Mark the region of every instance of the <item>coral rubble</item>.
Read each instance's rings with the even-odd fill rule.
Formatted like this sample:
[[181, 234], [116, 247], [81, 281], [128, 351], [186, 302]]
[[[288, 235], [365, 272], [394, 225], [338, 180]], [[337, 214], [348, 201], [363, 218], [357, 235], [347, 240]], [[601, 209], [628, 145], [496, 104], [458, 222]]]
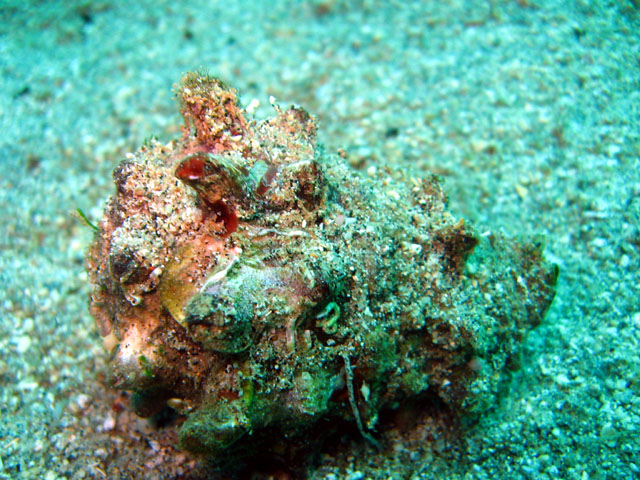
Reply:
[[241, 109], [234, 90], [208, 75], [187, 74], [177, 92], [185, 122], [182, 138], [165, 145], [152, 141], [114, 169], [115, 190], [86, 259], [93, 291], [90, 307], [111, 354], [111, 383], [117, 388], [133, 391], [132, 404], [139, 415], [152, 416], [168, 405], [187, 417], [179, 433], [183, 448], [216, 459], [258, 447], [282, 448], [283, 443], [323, 436], [320, 432], [341, 424], [356, 424], [364, 437], [374, 442], [379, 413], [428, 395], [458, 414], [484, 411], [493, 403], [508, 360], [517, 352], [522, 336], [540, 321], [553, 298], [557, 268], [543, 260], [540, 245], [506, 240], [495, 234], [477, 235], [469, 225], [446, 212], [444, 195], [435, 176], [412, 181], [408, 186], [389, 178], [363, 178], [315, 145], [315, 120], [301, 108], [276, 109], [276, 117], [256, 123]]

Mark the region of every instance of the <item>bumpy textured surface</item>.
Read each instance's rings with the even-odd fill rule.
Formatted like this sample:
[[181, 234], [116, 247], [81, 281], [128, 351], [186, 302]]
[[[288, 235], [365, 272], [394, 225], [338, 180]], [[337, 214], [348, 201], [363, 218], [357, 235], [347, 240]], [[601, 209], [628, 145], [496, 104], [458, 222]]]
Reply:
[[521, 337], [541, 320], [553, 297], [558, 268], [543, 261], [540, 244], [511, 242], [491, 233], [481, 235], [445, 211], [445, 198], [436, 178], [413, 179], [407, 186], [390, 178], [360, 178], [337, 157], [326, 155], [314, 144], [315, 122], [302, 108], [276, 109], [276, 117], [257, 123], [245, 117], [233, 89], [206, 75], [188, 74], [178, 91], [185, 122], [182, 139], [163, 145], [151, 141], [114, 170], [115, 190], [86, 260], [92, 285], [91, 308], [111, 355], [111, 382], [115, 387], [132, 391], [135, 411], [144, 416], [154, 415], [167, 405], [187, 416], [179, 434], [183, 448], [215, 458], [248, 452], [257, 447], [283, 448], [283, 444], [310, 445], [309, 438], [322, 438], [326, 431], [344, 424], [356, 424], [364, 437], [374, 442], [379, 414], [419, 398], [434, 398], [458, 414], [481, 412], [492, 405], [508, 361], [516, 355]]

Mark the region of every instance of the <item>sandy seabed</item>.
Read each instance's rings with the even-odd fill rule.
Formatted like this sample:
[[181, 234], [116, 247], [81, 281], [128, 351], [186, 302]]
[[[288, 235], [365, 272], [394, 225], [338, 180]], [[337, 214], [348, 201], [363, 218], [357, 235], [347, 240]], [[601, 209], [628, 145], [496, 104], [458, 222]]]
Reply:
[[256, 118], [270, 114], [269, 97], [303, 106], [320, 119], [319, 141], [332, 153], [341, 149], [353, 168], [365, 174], [411, 178], [434, 172], [443, 177], [452, 212], [472, 222], [479, 231], [502, 231], [513, 236], [543, 236], [548, 257], [561, 267], [557, 296], [542, 325], [527, 336], [520, 366], [498, 404], [453, 442], [408, 452], [401, 442], [380, 454], [353, 438], [335, 451], [320, 456], [308, 472], [308, 478], [537, 478], [597, 479], [637, 477], [640, 473], [640, 306], [639, 297], [640, 229], [640, 6], [634, 1], [522, 0], [514, 1], [376, 1], [370, 0], [131, 2], [117, 1], [30, 2], [4, 1], [0, 7], [0, 166], [0, 478], [216, 478], [216, 474], [172, 447], [175, 440], [172, 427], [135, 418], [127, 408], [127, 397], [105, 388], [107, 354], [87, 309], [88, 286], [82, 260], [92, 232], [73, 214], [78, 208], [97, 220], [112, 189], [111, 169], [152, 135], [165, 142], [178, 135], [180, 121], [171, 90], [184, 72], [202, 67], [238, 88], [246, 105], [257, 98]]

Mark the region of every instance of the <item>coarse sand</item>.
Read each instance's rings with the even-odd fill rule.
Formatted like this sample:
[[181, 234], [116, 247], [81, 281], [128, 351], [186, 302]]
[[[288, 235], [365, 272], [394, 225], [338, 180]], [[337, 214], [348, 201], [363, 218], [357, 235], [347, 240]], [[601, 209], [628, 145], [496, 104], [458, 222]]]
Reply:
[[[524, 353], [498, 404], [451, 441], [431, 442], [413, 450], [399, 437], [381, 452], [354, 437], [318, 456], [306, 475], [311, 479], [420, 478], [477, 479], [628, 479], [640, 477], [640, 280], [640, 4], [634, 0], [545, 0], [437, 1], [357, 0], [185, 1], [1, 1], [0, 8], [0, 310], [0, 479], [218, 478], [216, 471], [176, 449], [172, 419], [143, 420], [130, 413], [127, 396], [106, 387], [106, 353], [87, 307], [88, 289], [83, 257], [93, 231], [78, 218], [77, 208], [95, 222], [112, 190], [111, 171], [119, 161], [153, 135], [163, 142], [179, 135], [180, 120], [171, 89], [185, 72], [202, 67], [237, 88], [258, 119], [270, 114], [270, 95], [284, 105], [297, 103], [319, 118], [319, 140], [330, 153], [339, 151], [362, 175], [414, 178], [434, 172], [442, 176], [451, 211], [473, 223], [479, 232], [502, 231], [512, 236], [541, 236], [548, 258], [561, 266], [557, 295], [543, 323], [525, 338]], [[271, 470], [286, 479], [286, 465]]]

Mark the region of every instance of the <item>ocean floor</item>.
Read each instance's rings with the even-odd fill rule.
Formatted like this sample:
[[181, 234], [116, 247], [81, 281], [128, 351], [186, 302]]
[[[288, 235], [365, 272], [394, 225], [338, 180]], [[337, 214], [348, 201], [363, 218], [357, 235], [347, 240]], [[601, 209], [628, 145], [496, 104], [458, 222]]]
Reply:
[[215, 471], [174, 448], [175, 433], [170, 424], [137, 419], [128, 409], [126, 396], [106, 388], [106, 351], [88, 310], [88, 286], [82, 258], [93, 233], [76, 215], [79, 207], [95, 222], [112, 190], [111, 170], [153, 134], [163, 142], [178, 136], [180, 120], [171, 90], [185, 72], [201, 67], [238, 88], [246, 105], [257, 99], [256, 117], [270, 115], [270, 95], [283, 104], [297, 103], [319, 118], [319, 140], [330, 152], [340, 151], [362, 174], [411, 178], [434, 172], [442, 176], [452, 212], [474, 224], [477, 230], [545, 238], [547, 257], [561, 266], [557, 295], [543, 323], [526, 337], [520, 366], [496, 406], [453, 440], [410, 451], [402, 445], [379, 452], [355, 438], [318, 458], [307, 478], [628, 479], [640, 477], [640, 96], [640, 3], [630, 0], [377, 1], [373, 0], [170, 1], [110, 1], [28, 2], [5, 0], [0, 5], [0, 350], [0, 479], [217, 478]]

